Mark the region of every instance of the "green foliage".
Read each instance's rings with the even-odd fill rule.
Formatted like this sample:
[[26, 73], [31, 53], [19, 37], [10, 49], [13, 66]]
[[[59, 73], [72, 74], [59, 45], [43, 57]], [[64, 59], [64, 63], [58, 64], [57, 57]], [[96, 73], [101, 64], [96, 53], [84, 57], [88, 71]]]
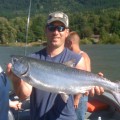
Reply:
[[93, 44], [93, 41], [90, 39], [84, 38], [86, 39], [82, 39], [80, 43], [81, 44]]
[[112, 34], [114, 35], [110, 35], [109, 42], [109, 43], [114, 44], [120, 44], [120, 37], [116, 34]]
[[16, 37], [16, 30], [11, 26], [9, 22], [6, 18], [0, 17], [0, 43], [3, 44], [7, 44], [9, 42], [16, 42], [14, 41]]
[[[67, 13], [74, 13], [88, 11], [92, 11], [90, 10], [96, 11], [101, 9], [112, 8], [119, 8], [120, 4], [120, 0], [32, 0], [31, 9], [32, 7], [31, 12], [32, 15], [41, 13], [44, 14], [54, 11], [61, 11], [61, 10]], [[26, 16], [28, 12], [29, 0], [0, 0], [0, 16], [7, 17], [12, 18], [10, 17], [21, 16]]]
[[45, 28], [46, 19], [44, 15], [37, 15], [33, 18], [32, 19], [32, 23], [30, 27], [30, 28], [32, 31], [34, 35], [34, 41], [41, 40], [45, 39], [44, 38], [44, 34]]
[[[40, 41], [45, 41], [46, 37], [45, 39], [44, 31], [46, 21], [46, 17], [50, 12], [55, 11], [61, 11], [65, 12], [69, 15], [70, 21], [70, 29], [78, 32], [82, 40], [83, 45], [84, 44], [94, 44], [94, 39], [96, 39], [91, 37], [94, 35], [100, 35], [99, 42], [97, 43], [102, 44], [116, 44], [120, 43], [120, 11], [120, 1], [118, 0], [66, 0], [32, 0], [30, 24], [28, 30], [28, 35], [27, 42]], [[0, 17], [0, 43], [16, 42], [26, 42], [26, 31], [27, 21], [28, 11], [29, 1], [27, 0], [0, 0], [0, 15], [4, 17]]]
[[13, 28], [14, 27], [16, 30], [16, 34], [17, 38], [16, 36], [16, 41], [21, 42], [25, 42], [26, 40], [25, 41], [26, 30], [26, 26], [27, 22], [26, 18], [22, 17], [17, 17], [15, 18], [10, 20], [10, 22]]
[[81, 35], [81, 38], [90, 38], [92, 36], [93, 32], [90, 26], [86, 26], [82, 29], [81, 33], [80, 37]]

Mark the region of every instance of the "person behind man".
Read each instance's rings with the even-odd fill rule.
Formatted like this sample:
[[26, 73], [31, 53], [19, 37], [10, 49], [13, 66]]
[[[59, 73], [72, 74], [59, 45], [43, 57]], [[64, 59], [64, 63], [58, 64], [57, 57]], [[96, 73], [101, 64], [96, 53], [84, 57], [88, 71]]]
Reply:
[[21, 103], [18, 101], [12, 101], [9, 99], [9, 95], [10, 85], [8, 79], [1, 66], [0, 67], [0, 120], [8, 120], [9, 119], [8, 115], [9, 116], [8, 110], [9, 112], [9, 107], [10, 107], [16, 110], [21, 109]]
[[80, 37], [76, 31], [71, 31], [69, 34], [69, 35], [66, 40], [65, 45], [67, 47], [71, 50], [74, 51], [74, 52], [79, 54], [82, 55], [83, 59], [84, 58], [87, 71], [91, 71], [91, 63], [90, 58], [87, 53], [81, 50], [80, 47]]
[[[85, 61], [86, 69], [87, 71], [91, 71], [91, 65], [90, 58], [87, 53], [81, 50], [80, 47], [80, 38], [77, 32], [73, 31], [69, 33], [69, 35], [66, 40], [65, 45], [67, 47], [71, 50], [78, 54], [79, 54], [83, 57]], [[74, 101], [74, 105], [76, 110], [77, 118], [79, 120], [84, 120], [85, 118], [85, 113], [87, 110], [87, 105], [88, 97], [86, 96], [81, 96], [80, 99], [80, 101], [77, 97]]]
[[[11, 70], [12, 64], [9, 63], [7, 67], [7, 73], [10, 78], [11, 78], [13, 84], [14, 90], [15, 88], [16, 93], [21, 99], [25, 99], [30, 96], [30, 104], [31, 120], [76, 120], [76, 116], [75, 112], [74, 105], [73, 106], [74, 100], [73, 95], [70, 95], [68, 99], [67, 103], [64, 102], [59, 94], [52, 93], [43, 91], [39, 89], [33, 87], [28, 84], [22, 80], [21, 80], [16, 76], [13, 74]], [[30, 55], [28, 55], [34, 58], [39, 59], [46, 61], [49, 61], [59, 63], [64, 63], [73, 59], [75, 60], [75, 67], [77, 68], [86, 70], [84, 62], [84, 59], [79, 55], [75, 53], [64, 47], [65, 43], [65, 40], [69, 33], [69, 21], [68, 17], [65, 13], [61, 12], [54, 12], [49, 14], [45, 29], [45, 31], [47, 39], [47, 47], [41, 50]], [[97, 87], [93, 88], [90, 92], [93, 96], [96, 91], [98, 95], [104, 92], [103, 88]]]
[[0, 65], [0, 120], [8, 120], [8, 116], [9, 104], [9, 86], [8, 81], [4, 72], [3, 71], [2, 67]]

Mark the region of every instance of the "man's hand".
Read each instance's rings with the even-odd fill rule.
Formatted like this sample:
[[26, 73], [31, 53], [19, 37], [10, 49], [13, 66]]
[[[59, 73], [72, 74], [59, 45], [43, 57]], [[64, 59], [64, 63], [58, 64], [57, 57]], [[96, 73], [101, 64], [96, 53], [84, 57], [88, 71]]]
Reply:
[[18, 95], [21, 100], [24, 100], [29, 97], [32, 91], [32, 86], [27, 83], [14, 74], [11, 69], [12, 68], [12, 64], [10, 62], [7, 66], [6, 72], [8, 76], [12, 82], [14, 91], [15, 91], [16, 95]]
[[10, 99], [9, 104], [9, 106], [14, 109], [17, 110], [21, 109], [22, 105], [22, 103], [18, 101], [11, 101]]
[[[90, 93], [90, 96], [94, 96], [95, 94], [100, 95], [102, 95], [104, 92], [104, 88], [102, 87], [96, 86], [89, 91], [84, 94], [88, 96]], [[98, 75], [103, 77], [104, 74], [101, 72], [99, 72]]]
[[89, 93], [91, 95], [89, 96], [94, 96], [95, 94], [100, 95], [101, 95], [105, 92], [104, 91], [103, 87], [101, 87], [95, 86], [95, 87], [91, 89]]
[[102, 95], [104, 92], [104, 88], [103, 87], [95, 86], [95, 87], [91, 89], [91, 90], [86, 92], [85, 94], [86, 96], [90, 95], [92, 98], [95, 94], [100, 95]]
[[74, 95], [74, 108], [77, 109], [79, 104], [80, 99], [82, 95], [83, 94], [78, 94]]

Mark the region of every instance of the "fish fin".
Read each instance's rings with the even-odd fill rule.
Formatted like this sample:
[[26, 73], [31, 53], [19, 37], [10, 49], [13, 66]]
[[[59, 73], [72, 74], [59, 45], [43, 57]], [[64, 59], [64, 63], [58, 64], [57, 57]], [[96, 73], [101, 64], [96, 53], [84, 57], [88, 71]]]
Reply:
[[63, 64], [69, 67], [74, 67], [75, 65], [75, 59], [71, 59], [73, 60], [70, 60], [64, 63]]
[[61, 97], [66, 104], [67, 102], [67, 101], [69, 97], [69, 95], [65, 93], [60, 93]]

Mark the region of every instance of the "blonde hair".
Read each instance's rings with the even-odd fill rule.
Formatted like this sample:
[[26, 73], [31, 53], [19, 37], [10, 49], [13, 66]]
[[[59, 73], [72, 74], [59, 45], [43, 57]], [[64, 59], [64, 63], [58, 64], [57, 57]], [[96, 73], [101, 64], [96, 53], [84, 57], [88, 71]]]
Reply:
[[72, 41], [77, 44], [79, 44], [80, 40], [80, 36], [79, 35], [76, 31], [71, 31], [73, 32], [70, 32], [67, 38], [67, 40]]

